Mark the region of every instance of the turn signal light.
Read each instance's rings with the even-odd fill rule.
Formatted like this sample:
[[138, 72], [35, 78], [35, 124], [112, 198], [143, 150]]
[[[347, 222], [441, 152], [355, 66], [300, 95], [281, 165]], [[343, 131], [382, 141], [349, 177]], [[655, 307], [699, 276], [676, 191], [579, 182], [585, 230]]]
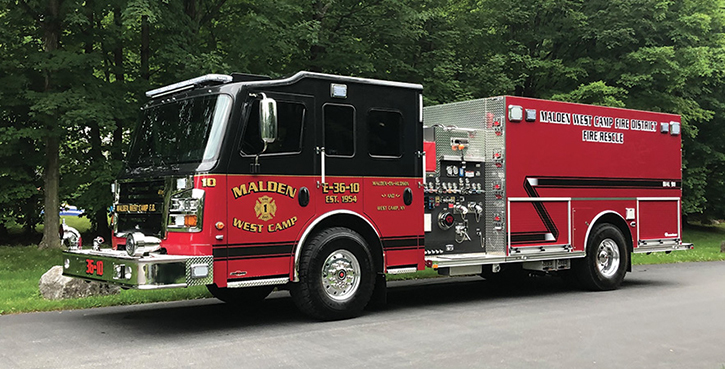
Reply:
[[196, 227], [197, 225], [197, 216], [195, 215], [185, 215], [184, 218], [184, 223], [185, 227]]

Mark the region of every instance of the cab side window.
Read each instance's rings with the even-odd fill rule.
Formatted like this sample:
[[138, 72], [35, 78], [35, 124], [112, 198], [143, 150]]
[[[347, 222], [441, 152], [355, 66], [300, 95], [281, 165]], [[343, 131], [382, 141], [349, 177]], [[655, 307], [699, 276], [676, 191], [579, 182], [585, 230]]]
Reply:
[[[305, 105], [300, 103], [277, 101], [278, 125], [278, 136], [274, 143], [269, 144], [264, 154], [291, 154], [301, 152], [302, 146], [302, 135], [305, 117]], [[242, 146], [242, 153], [249, 155], [255, 155], [261, 153], [264, 147], [264, 144], [260, 136], [258, 121], [259, 121], [259, 101], [254, 101], [248, 121], [247, 125], [244, 132]]]
[[346, 105], [327, 104], [323, 106], [324, 128], [324, 142], [326, 154], [330, 156], [353, 156], [355, 152], [354, 137], [355, 122], [354, 118], [355, 114], [355, 110], [352, 106]]
[[371, 110], [368, 114], [367, 120], [368, 130], [368, 144], [370, 156], [395, 157], [400, 157], [402, 154], [402, 124], [403, 120], [402, 116], [399, 112], [376, 110]]

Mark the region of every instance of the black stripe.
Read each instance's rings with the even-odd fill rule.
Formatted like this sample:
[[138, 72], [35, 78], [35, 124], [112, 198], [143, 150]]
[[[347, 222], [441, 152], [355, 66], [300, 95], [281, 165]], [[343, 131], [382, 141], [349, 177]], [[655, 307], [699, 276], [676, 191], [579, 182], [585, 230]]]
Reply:
[[294, 242], [266, 242], [262, 243], [244, 243], [230, 244], [225, 246], [232, 247], [239, 247], [258, 246], [279, 245], [287, 245], [294, 244]]
[[394, 251], [409, 250], [413, 250], [424, 249], [424, 246], [401, 246], [399, 247], [389, 247], [385, 248], [385, 251]]
[[551, 240], [547, 241], [545, 236], [549, 232], [524, 232], [520, 233], [511, 233], [511, 243], [514, 244], [522, 243], [541, 242], [552, 242]]
[[391, 238], [382, 239], [383, 248], [387, 250], [387, 249], [404, 247], [417, 247], [419, 242], [417, 237], [408, 237], [410, 238], [389, 239]]
[[[538, 201], [533, 201], [532, 205], [535, 209], [539, 217], [548, 231], [553, 235], [555, 240], [558, 239], [559, 231], [545, 207], [543, 203]], [[535, 198], [539, 197], [538, 193], [534, 187], [533, 188], [526, 177], [524, 180], [524, 186], [525, 190], [530, 197]]]
[[[535, 178], [539, 181], [536, 187], [577, 188], [621, 188], [625, 189], [642, 188], [662, 189], [681, 188], [682, 183], [681, 180], [663, 179], [643, 179], [621, 178], [578, 178], [556, 177], [537, 177], [533, 176], [529, 178]], [[664, 186], [664, 183], [674, 183], [676, 185], [672, 187], [668, 186]]]
[[243, 247], [229, 247], [227, 250], [227, 258], [243, 257], [258, 256], [264, 255], [271, 256], [282, 256], [292, 254], [293, 244], [284, 244], [280, 245], [251, 246]]
[[241, 256], [225, 258], [227, 260], [239, 260], [258, 259], [262, 259], [283, 258], [288, 258], [292, 256], [291, 254], [275, 254], [273, 255], [267, 255], [245, 256]]

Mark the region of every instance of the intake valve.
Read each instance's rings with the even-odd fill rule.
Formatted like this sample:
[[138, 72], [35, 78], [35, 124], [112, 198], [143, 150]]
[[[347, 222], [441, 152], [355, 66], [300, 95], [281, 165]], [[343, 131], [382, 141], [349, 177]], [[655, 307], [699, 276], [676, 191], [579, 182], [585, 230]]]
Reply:
[[482, 208], [481, 204], [475, 204], [473, 208], [473, 210], [475, 214], [475, 219], [477, 223], [479, 222], [481, 217], [483, 213], [483, 206]]
[[461, 216], [462, 220], [465, 220], [465, 218], [467, 214], [469, 211], [468, 207], [464, 206], [460, 204], [456, 204], [453, 209], [454, 211], [454, 213], [462, 215]]
[[95, 251], [100, 251], [102, 245], [104, 241], [103, 237], [97, 236], [99, 237], [94, 238], [93, 241], [92, 249]]
[[471, 239], [468, 233], [467, 221], [462, 222], [464, 223], [460, 223], [456, 224], [455, 228], [455, 232], [456, 234], [455, 239], [457, 243], [461, 243], [465, 241], [471, 241]]

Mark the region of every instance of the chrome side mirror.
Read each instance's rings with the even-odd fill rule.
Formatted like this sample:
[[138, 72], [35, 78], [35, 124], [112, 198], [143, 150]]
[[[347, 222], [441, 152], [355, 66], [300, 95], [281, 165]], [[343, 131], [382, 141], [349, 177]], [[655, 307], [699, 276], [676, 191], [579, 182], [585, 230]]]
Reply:
[[265, 145], [265, 149], [268, 144], [275, 142], [277, 135], [277, 129], [278, 125], [277, 118], [277, 108], [276, 101], [262, 93], [262, 98], [259, 105], [259, 126], [260, 136]]

